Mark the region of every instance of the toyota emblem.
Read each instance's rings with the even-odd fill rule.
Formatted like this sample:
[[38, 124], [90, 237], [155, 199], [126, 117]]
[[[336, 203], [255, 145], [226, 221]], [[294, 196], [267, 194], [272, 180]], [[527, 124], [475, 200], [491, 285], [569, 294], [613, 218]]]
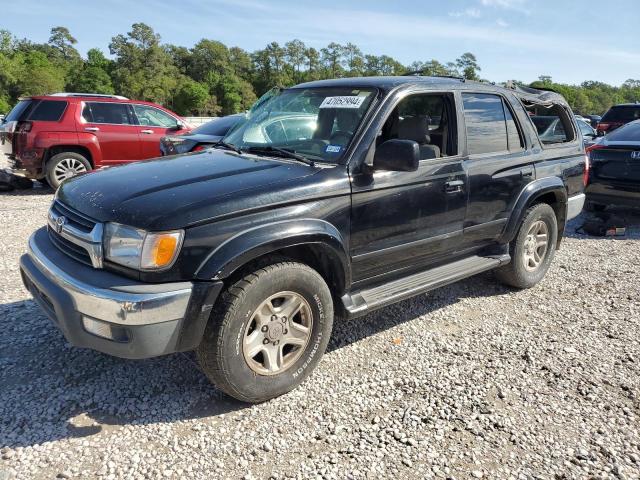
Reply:
[[58, 234], [60, 234], [61, 233], [66, 222], [66, 217], [62, 216], [61, 216], [57, 218], [55, 224], [55, 229]]

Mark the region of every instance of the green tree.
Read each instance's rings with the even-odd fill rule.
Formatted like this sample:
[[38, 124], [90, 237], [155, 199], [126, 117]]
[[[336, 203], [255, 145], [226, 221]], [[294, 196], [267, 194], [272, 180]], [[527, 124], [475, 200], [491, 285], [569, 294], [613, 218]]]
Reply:
[[79, 92], [107, 94], [113, 94], [115, 91], [111, 80], [110, 73], [112, 69], [112, 62], [104, 56], [100, 50], [95, 48], [87, 51], [87, 60], [82, 63], [80, 68], [76, 75], [71, 79], [67, 90]]
[[457, 59], [455, 63], [457, 69], [461, 72], [465, 79], [470, 80], [479, 80], [478, 73], [481, 69], [478, 64], [475, 55], [469, 52], [466, 52]]
[[65, 84], [65, 78], [64, 71], [58, 68], [49, 60], [45, 54], [40, 51], [32, 51], [25, 54], [19, 53], [14, 60], [17, 62], [16, 71], [15, 96], [40, 95], [63, 91]]
[[216, 104], [215, 108], [210, 102], [211, 98], [207, 84], [197, 82], [189, 78], [185, 78], [181, 83], [174, 98], [173, 105], [176, 112], [181, 115], [193, 115], [216, 114], [220, 111]]
[[160, 36], [154, 32], [152, 28], [143, 23], [137, 23], [132, 25], [132, 30], [125, 35], [118, 35], [112, 38], [109, 48], [111, 54], [116, 56], [115, 65], [113, 72], [113, 81], [117, 92], [133, 98], [161, 103], [168, 103], [172, 97], [178, 84], [179, 76], [178, 68], [172, 63], [172, 58], [160, 45]]

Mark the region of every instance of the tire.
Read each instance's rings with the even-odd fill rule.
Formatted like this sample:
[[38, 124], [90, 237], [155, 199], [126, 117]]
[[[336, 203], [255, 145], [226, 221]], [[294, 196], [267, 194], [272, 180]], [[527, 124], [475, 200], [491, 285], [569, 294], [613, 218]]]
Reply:
[[[542, 203], [530, 207], [525, 214], [515, 239], [511, 243], [510, 248], [511, 262], [506, 265], [495, 270], [496, 277], [502, 282], [510, 286], [522, 289], [531, 288], [541, 281], [547, 272], [554, 257], [556, 248], [558, 231], [557, 220], [554, 210], [547, 204]], [[546, 247], [543, 254], [540, 246], [533, 248], [531, 233], [535, 233], [537, 237], [544, 234], [546, 228]], [[540, 259], [535, 268], [536, 258]]]
[[90, 171], [92, 167], [89, 161], [81, 154], [74, 152], [63, 152], [53, 156], [47, 161], [45, 169], [46, 171], [46, 180], [53, 189], [57, 189], [63, 181], [80, 173]]
[[[196, 351], [200, 366], [212, 383], [229, 395], [244, 402], [259, 403], [281, 395], [293, 389], [305, 380], [317, 365], [327, 346], [332, 328], [334, 315], [332, 298], [328, 287], [321, 276], [314, 270], [303, 264], [291, 262], [280, 262], [256, 270], [230, 286], [221, 296], [212, 313], [201, 343]], [[297, 300], [301, 307], [291, 318], [281, 319]], [[278, 351], [284, 354], [278, 358], [272, 356]], [[288, 344], [294, 340], [298, 345]]]

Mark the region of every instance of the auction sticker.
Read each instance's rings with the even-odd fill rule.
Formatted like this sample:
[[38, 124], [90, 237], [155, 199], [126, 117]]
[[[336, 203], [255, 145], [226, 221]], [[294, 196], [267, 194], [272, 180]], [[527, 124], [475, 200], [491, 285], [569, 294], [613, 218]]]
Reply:
[[328, 145], [325, 150], [328, 153], [339, 153], [341, 150], [341, 146], [337, 145]]
[[321, 104], [319, 108], [339, 108], [356, 109], [360, 108], [367, 96], [333, 96], [331, 97], [326, 97]]

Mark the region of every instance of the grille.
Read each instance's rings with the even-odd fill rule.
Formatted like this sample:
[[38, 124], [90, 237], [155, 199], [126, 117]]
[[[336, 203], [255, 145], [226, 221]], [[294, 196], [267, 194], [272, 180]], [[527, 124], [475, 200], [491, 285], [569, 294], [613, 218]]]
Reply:
[[[62, 252], [68, 256], [84, 264], [96, 267], [90, 255], [89, 251], [95, 251], [96, 243], [101, 243], [101, 225], [91, 219], [64, 205], [56, 200], [51, 207], [49, 215], [48, 231], [49, 237], [53, 244]], [[60, 234], [56, 227], [56, 220], [60, 217], [64, 217], [64, 231]], [[100, 231], [97, 239], [94, 235]]]

